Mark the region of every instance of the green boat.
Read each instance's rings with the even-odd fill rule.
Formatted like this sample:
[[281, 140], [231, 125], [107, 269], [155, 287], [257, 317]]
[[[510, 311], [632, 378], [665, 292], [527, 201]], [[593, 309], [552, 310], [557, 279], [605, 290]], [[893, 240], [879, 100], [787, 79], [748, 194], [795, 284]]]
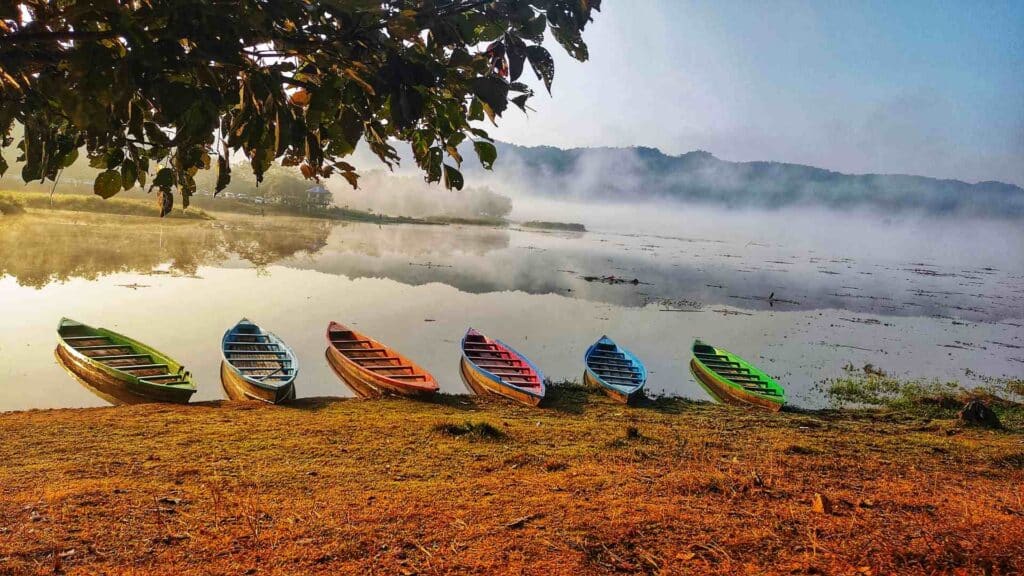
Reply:
[[66, 369], [88, 386], [101, 392], [104, 397], [113, 397], [121, 403], [154, 402], [166, 402], [187, 403], [197, 388], [188, 371], [180, 364], [154, 349], [130, 338], [106, 329], [92, 327], [63, 317], [58, 326], [59, 343], [56, 352], [57, 357]]
[[690, 363], [690, 369], [696, 379], [715, 400], [725, 403], [758, 407], [772, 411], [779, 411], [786, 402], [785, 391], [781, 385], [772, 378], [743, 359], [726, 350], [708, 345], [697, 339], [692, 346], [693, 358]]

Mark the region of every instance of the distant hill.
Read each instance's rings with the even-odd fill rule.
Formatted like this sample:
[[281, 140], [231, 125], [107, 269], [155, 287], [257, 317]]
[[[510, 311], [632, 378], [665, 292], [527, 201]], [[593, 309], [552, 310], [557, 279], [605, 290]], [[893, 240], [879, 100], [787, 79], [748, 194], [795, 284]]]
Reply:
[[471, 150], [464, 151], [466, 172], [473, 178], [493, 178], [497, 190], [503, 182], [532, 195], [577, 200], [632, 201], [664, 200], [721, 205], [732, 207], [775, 208], [802, 206], [876, 210], [884, 213], [918, 211], [928, 213], [968, 216], [1024, 217], [1024, 188], [1000, 182], [971, 183], [909, 175], [845, 174], [810, 166], [772, 162], [732, 162], [719, 159], [709, 152], [697, 151], [677, 156], [666, 155], [656, 148], [586, 148], [524, 147], [500, 142], [498, 161], [491, 175], [478, 166]]

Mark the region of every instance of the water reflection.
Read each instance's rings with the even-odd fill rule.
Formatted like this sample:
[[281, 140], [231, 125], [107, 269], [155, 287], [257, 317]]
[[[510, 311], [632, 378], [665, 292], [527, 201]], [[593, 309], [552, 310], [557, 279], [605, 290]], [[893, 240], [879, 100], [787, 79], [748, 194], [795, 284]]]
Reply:
[[[516, 291], [532, 294], [557, 294], [590, 301], [634, 307], [655, 303], [668, 310], [712, 308], [721, 304], [748, 310], [792, 310], [833, 309], [887, 316], [924, 316], [993, 322], [1016, 317], [1024, 306], [1024, 276], [1019, 267], [990, 266], [990, 262], [967, 263], [948, 250], [949, 264], [925, 263], [915, 251], [888, 245], [884, 236], [876, 242], [888, 250], [875, 256], [804, 252], [761, 242], [630, 234], [562, 234], [463, 226], [387, 226], [302, 219], [223, 216], [215, 222], [168, 222], [100, 215], [55, 216], [50, 214], [5, 218], [0, 226], [0, 276], [12, 275], [20, 285], [40, 288], [52, 282], [81, 278], [90, 280], [120, 272], [195, 274], [202, 265], [264, 268], [273, 264], [355, 278], [386, 278], [414, 286], [439, 282], [475, 294]], [[965, 255], [996, 240], [982, 234], [965, 238], [958, 250]], [[586, 280], [593, 277], [637, 280], [623, 283]], [[1000, 241], [1021, 243], [1019, 232]]]
[[103, 384], [98, 381], [94, 383], [89, 382], [81, 378], [73, 371], [65, 366], [60, 358], [59, 353], [55, 350], [54, 355], [58, 365], [65, 371], [68, 376], [94, 395], [110, 404], [115, 406], [146, 403], [153, 401], [134, 394], [123, 387], [119, 386], [108, 386]]
[[169, 272], [180, 275], [195, 275], [200, 266], [223, 263], [237, 257], [255, 267], [262, 267], [300, 253], [317, 251], [323, 247], [332, 227], [330, 223], [316, 220], [273, 220], [236, 218], [217, 222], [157, 221], [151, 218], [120, 217], [97, 214], [66, 213], [59, 215], [32, 215], [0, 218], [0, 276], [11, 275], [23, 286], [41, 288], [52, 282], [63, 282], [77, 278], [93, 280], [106, 275], [125, 272]]

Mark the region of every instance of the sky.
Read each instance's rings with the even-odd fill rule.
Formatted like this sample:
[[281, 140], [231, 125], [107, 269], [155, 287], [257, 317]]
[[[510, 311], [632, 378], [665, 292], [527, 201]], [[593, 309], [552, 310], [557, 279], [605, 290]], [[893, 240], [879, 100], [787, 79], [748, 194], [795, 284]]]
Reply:
[[916, 1], [772, 1], [607, 0], [585, 33], [591, 57], [585, 64], [572, 59], [556, 44], [549, 45], [557, 65], [551, 98], [528, 69], [525, 74], [538, 91], [528, 117], [510, 108], [491, 135], [514, 144], [568, 147], [651, 146], [673, 155], [701, 149], [731, 161], [768, 160], [812, 165], [848, 173], [903, 173], [970, 181], [998, 180], [1024, 186], [1024, 1]]

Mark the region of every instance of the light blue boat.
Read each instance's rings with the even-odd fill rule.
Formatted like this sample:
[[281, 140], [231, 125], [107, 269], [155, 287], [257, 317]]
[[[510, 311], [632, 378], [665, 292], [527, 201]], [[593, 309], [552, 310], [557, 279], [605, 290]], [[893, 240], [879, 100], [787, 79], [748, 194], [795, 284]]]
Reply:
[[647, 371], [644, 365], [635, 355], [606, 336], [602, 337], [587, 349], [584, 358], [585, 365], [584, 382], [589, 385], [599, 387], [615, 400], [628, 403], [642, 396], [647, 377]]
[[256, 400], [276, 404], [286, 402], [295, 398], [295, 381], [298, 371], [298, 362], [295, 354], [280, 338], [244, 318], [233, 327], [225, 332], [222, 341], [221, 381], [225, 391], [232, 400]]

